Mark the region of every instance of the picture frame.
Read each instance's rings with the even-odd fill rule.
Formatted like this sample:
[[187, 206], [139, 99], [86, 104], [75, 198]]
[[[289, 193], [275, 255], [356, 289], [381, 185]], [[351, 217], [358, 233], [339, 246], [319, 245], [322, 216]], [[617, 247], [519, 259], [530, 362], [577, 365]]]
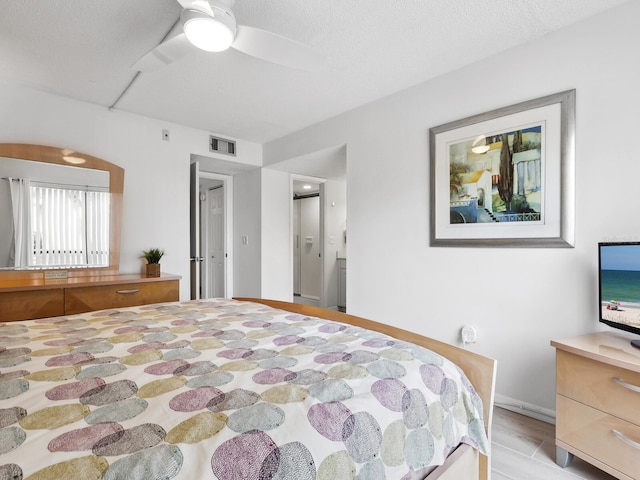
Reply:
[[434, 127], [429, 130], [430, 152], [430, 246], [468, 247], [573, 247], [575, 240], [575, 89], [522, 102]]

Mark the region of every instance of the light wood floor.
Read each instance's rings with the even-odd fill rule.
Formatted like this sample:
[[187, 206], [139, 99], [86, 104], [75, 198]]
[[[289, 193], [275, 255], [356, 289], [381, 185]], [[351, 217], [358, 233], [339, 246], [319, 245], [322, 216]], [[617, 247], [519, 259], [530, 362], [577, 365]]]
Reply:
[[555, 426], [499, 407], [495, 407], [492, 434], [492, 480], [576, 480], [580, 479], [589, 480], [614, 480], [616, 479], [576, 457], [568, 467], [564, 469], [555, 464]]

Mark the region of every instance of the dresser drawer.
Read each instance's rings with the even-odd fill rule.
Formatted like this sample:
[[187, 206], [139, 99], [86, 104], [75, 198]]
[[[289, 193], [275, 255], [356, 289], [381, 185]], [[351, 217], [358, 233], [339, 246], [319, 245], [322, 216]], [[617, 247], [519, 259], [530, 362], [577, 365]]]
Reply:
[[564, 351], [558, 349], [556, 357], [556, 393], [571, 398], [636, 424], [640, 426], [640, 373], [610, 365]]
[[[557, 415], [556, 430], [556, 438], [595, 459], [633, 478], [637, 478], [638, 472], [640, 472], [640, 427], [598, 410], [557, 394], [556, 402]], [[627, 441], [620, 438], [614, 431], [625, 437]], [[636, 446], [631, 445], [626, 441], [635, 442]]]
[[62, 289], [45, 289], [43, 290], [35, 290], [8, 292], [0, 292], [0, 321], [5, 321], [22, 320], [64, 315], [64, 294]]
[[81, 313], [89, 311], [149, 304], [155, 303], [175, 301], [179, 300], [179, 285], [178, 280], [137, 283], [130, 283], [114, 285], [67, 288], [65, 294], [65, 314], [71, 314]]

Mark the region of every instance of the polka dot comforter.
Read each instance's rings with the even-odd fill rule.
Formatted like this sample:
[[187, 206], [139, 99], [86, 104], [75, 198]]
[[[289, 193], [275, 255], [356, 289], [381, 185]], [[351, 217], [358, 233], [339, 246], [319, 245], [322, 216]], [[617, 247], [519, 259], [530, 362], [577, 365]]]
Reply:
[[0, 323], [0, 479], [190, 479], [388, 480], [419, 478], [439, 463], [462, 441], [486, 453], [488, 443], [483, 429], [481, 400], [459, 368], [429, 350], [360, 328], [277, 310], [260, 304], [214, 299], [143, 306], [21, 322]]

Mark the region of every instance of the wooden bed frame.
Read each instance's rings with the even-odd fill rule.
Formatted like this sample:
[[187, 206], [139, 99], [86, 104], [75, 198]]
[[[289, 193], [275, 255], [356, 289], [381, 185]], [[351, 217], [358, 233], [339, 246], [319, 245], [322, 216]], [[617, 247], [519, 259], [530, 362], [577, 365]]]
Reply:
[[[379, 332], [407, 342], [411, 342], [429, 349], [450, 360], [461, 368], [471, 382], [482, 399], [485, 429], [490, 443], [497, 361], [464, 349], [405, 330], [381, 323], [340, 312], [321, 308], [282, 301], [254, 298], [235, 297], [236, 300], [260, 303], [275, 308], [309, 316], [313, 316], [356, 326]], [[442, 466], [438, 467], [427, 476], [425, 480], [469, 480], [473, 479], [490, 480], [491, 469], [489, 457], [478, 453], [475, 449], [463, 444], [450, 455]]]

